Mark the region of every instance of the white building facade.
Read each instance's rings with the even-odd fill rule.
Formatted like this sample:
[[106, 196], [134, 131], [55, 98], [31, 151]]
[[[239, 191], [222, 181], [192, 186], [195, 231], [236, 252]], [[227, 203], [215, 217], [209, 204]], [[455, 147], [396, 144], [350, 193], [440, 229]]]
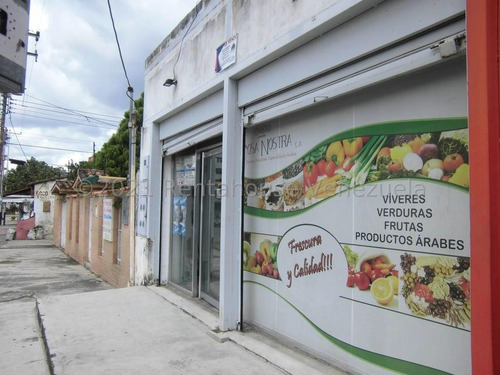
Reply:
[[35, 182], [33, 185], [33, 207], [35, 218], [35, 225], [37, 228], [37, 237], [45, 239], [53, 239], [54, 213], [54, 203], [55, 197], [51, 192], [56, 180], [51, 180], [49, 181], [45, 181]]
[[218, 309], [220, 330], [240, 329], [244, 323], [252, 324], [327, 361], [359, 373], [469, 373], [471, 368], [469, 206], [465, 0], [426, 1], [396, 0], [233, 0], [205, 0], [200, 3], [146, 60], [144, 121], [142, 130], [135, 257], [135, 281], [142, 284], [150, 280], [174, 286], [188, 296], [203, 299]]

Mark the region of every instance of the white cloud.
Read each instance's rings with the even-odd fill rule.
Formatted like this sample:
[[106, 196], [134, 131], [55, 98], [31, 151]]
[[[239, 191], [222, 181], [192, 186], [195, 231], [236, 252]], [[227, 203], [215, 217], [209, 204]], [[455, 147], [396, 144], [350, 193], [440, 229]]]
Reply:
[[[30, 32], [40, 31], [41, 37], [36, 46], [39, 56], [36, 64], [33, 57], [28, 57], [26, 80], [27, 91], [24, 97], [15, 96], [11, 119], [20, 141], [12, 134], [9, 158], [25, 159], [18, 143], [45, 147], [92, 151], [92, 143], [96, 143], [97, 151], [116, 130], [98, 122], [89, 122], [83, 117], [70, 117], [70, 113], [52, 106], [48, 103], [66, 108], [119, 117], [107, 119], [117, 126], [124, 113], [129, 107], [129, 100], [126, 95], [127, 84], [120, 60], [107, 4], [105, 0], [68, 1], [64, 0], [31, 0], [30, 19]], [[144, 62], [149, 55], [196, 4], [197, 0], [111, 0], [111, 5], [126, 68], [137, 99], [144, 88]], [[64, 165], [71, 159], [76, 162], [86, 159], [92, 154], [36, 148], [24, 147], [25, 154], [53, 165]], [[30, 38], [29, 51], [35, 51], [34, 38]], [[67, 123], [53, 120], [55, 117], [66, 119]], [[49, 116], [52, 120], [39, 118]], [[12, 130], [9, 118], [8, 129]], [[23, 102], [28, 108], [22, 107]]]

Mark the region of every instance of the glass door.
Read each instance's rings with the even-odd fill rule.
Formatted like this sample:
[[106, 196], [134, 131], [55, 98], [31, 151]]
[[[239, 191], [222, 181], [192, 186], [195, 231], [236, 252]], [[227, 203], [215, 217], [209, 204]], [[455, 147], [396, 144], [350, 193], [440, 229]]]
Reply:
[[220, 245], [221, 211], [222, 157], [221, 148], [202, 153], [202, 186], [201, 207], [200, 266], [200, 296], [208, 302], [218, 308], [220, 280]]
[[175, 156], [174, 161], [174, 165], [172, 197], [172, 214], [171, 245], [170, 274], [169, 281], [178, 287], [191, 293], [192, 296], [196, 296], [198, 291], [196, 274], [197, 272], [197, 250], [194, 245], [197, 243], [197, 231], [195, 230], [196, 190], [196, 155], [194, 152], [188, 154]]

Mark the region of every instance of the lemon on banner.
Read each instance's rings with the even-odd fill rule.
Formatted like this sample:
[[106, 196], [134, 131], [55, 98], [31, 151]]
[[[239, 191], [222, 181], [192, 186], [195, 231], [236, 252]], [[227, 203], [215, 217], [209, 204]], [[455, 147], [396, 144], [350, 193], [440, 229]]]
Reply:
[[386, 305], [390, 303], [393, 299], [394, 295], [393, 285], [391, 281], [386, 278], [379, 278], [374, 281], [371, 286], [371, 293], [375, 300], [382, 305]]

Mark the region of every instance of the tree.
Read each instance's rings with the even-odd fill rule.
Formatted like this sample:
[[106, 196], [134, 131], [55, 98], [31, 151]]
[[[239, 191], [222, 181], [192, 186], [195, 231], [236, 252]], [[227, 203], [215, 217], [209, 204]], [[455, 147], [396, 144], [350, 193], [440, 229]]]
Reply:
[[71, 181], [77, 180], [76, 179], [79, 169], [90, 169], [94, 168], [93, 163], [91, 162], [85, 161], [81, 161], [78, 163], [75, 162], [71, 159], [66, 165], [67, 173], [66, 178]]
[[[129, 130], [128, 126], [129, 120], [129, 111], [126, 111], [117, 131], [110, 138], [95, 155], [94, 162], [82, 161], [76, 163], [71, 159], [66, 166], [68, 173], [68, 179], [74, 180], [78, 169], [90, 169], [103, 170], [109, 175], [116, 177], [127, 177], [129, 170]], [[141, 93], [140, 97], [134, 101], [137, 112], [137, 123], [136, 152], [136, 171], [139, 167], [140, 145], [140, 139], [143, 116], [144, 93]]]
[[3, 180], [4, 190], [7, 193], [26, 188], [31, 183], [36, 181], [52, 179], [53, 178], [63, 178], [65, 175], [64, 169], [52, 167], [42, 161], [38, 161], [33, 157], [24, 164], [16, 166], [16, 169], [9, 170], [5, 175]]
[[[129, 130], [128, 126], [129, 120], [129, 111], [126, 111], [117, 131], [110, 138], [95, 155], [95, 169], [101, 169], [111, 176], [120, 177], [127, 177], [129, 170]], [[143, 111], [144, 93], [135, 101], [135, 107], [137, 111], [137, 128], [136, 151], [136, 169], [139, 165], [138, 161], [140, 154], [140, 130], [142, 126], [143, 116]]]

